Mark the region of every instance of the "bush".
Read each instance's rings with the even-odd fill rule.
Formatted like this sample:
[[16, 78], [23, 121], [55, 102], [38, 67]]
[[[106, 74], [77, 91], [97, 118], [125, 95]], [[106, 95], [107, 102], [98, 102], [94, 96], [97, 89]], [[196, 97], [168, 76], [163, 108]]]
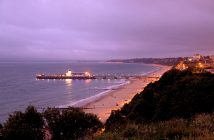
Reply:
[[34, 106], [30, 106], [23, 112], [17, 111], [10, 115], [4, 126], [0, 126], [0, 139], [5, 140], [41, 140], [45, 139], [45, 134], [49, 134], [47, 133], [50, 132], [50, 137], [54, 140], [62, 140], [77, 139], [86, 135], [93, 135], [98, 129], [102, 128], [102, 124], [99, 120], [96, 115], [84, 113], [81, 109], [75, 108], [70, 108], [61, 110], [61, 109], [52, 108], [48, 108], [45, 112], [41, 113], [37, 112]]
[[1, 123], [0, 126], [0, 140], [3, 139], [2, 135], [2, 131], [3, 127]]
[[118, 131], [108, 131], [102, 134], [102, 135], [95, 138], [97, 140], [109, 140], [113, 139], [120, 140], [151, 140], [204, 140], [204, 139], [208, 140], [212, 140], [214, 137], [214, 130], [213, 132], [214, 124], [214, 114], [200, 114], [188, 119], [172, 119], [165, 121], [156, 122], [144, 124], [139, 124], [128, 122], [128, 124], [127, 125], [123, 125], [123, 128]]
[[130, 138], [136, 136], [138, 133], [138, 126], [136, 125], [129, 125], [127, 126], [126, 127], [126, 128], [123, 133], [123, 137], [128, 138]]
[[103, 134], [94, 138], [88, 139], [86, 140], [124, 140], [124, 139], [119, 133], [111, 132], [107, 132]]
[[9, 116], [9, 118], [4, 125], [2, 131], [2, 139], [7, 140], [23, 140], [27, 139], [32, 140], [43, 140], [44, 138], [44, 133], [43, 128], [44, 122], [42, 116], [33, 106], [29, 106], [24, 113], [20, 112], [15, 112]]
[[50, 131], [53, 140], [77, 139], [84, 136], [89, 133], [93, 134], [95, 132], [100, 128], [102, 127], [102, 123], [99, 120], [96, 115], [84, 113], [81, 109], [75, 108], [70, 108], [61, 110], [54, 108], [49, 108], [44, 112], [44, 116], [48, 124]]
[[110, 116], [107, 120], [105, 124], [107, 130], [115, 131], [120, 130], [123, 126], [124, 125], [126, 124], [126, 120], [125, 119], [120, 112], [120, 110], [115, 110], [117, 111], [112, 111]]

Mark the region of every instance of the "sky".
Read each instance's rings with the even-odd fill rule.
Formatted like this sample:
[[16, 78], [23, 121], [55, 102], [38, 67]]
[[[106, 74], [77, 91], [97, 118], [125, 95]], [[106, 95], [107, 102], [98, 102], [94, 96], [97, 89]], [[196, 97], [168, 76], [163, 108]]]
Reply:
[[201, 53], [205, 55], [214, 54], [214, 0], [0, 0], [0, 60], [24, 59], [25, 60], [83, 60], [135, 58], [189, 56], [197, 53]]

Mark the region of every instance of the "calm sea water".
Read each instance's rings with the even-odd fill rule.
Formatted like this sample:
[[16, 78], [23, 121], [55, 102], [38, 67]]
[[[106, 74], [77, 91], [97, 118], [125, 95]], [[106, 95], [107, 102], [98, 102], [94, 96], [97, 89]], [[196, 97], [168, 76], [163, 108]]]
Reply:
[[0, 123], [4, 122], [10, 113], [18, 110], [22, 111], [29, 105], [33, 105], [40, 109], [48, 107], [64, 107], [70, 105], [78, 105], [86, 103], [94, 100], [98, 97], [106, 94], [107, 89], [115, 88], [117, 86], [123, 84], [128, 81], [122, 80], [37, 80], [35, 77], [36, 74], [41, 73], [65, 73], [69, 69], [79, 72], [88, 71], [94, 74], [145, 74], [157, 70], [158, 68], [153, 66], [142, 64], [127, 64], [105, 63], [94, 63], [90, 62], [74, 63], [37, 63], [0, 63]]

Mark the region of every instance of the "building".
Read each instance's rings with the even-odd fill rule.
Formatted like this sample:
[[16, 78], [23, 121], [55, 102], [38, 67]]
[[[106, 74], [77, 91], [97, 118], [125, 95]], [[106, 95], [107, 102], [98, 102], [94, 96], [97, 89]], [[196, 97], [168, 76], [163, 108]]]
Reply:
[[188, 67], [182, 60], [180, 63], [175, 66], [175, 69], [180, 70], [184, 70], [188, 69]]
[[190, 62], [194, 61], [193, 60], [193, 59], [194, 58], [190, 57], [186, 59]]
[[207, 69], [206, 71], [210, 72], [210, 73], [214, 74], [214, 69]]
[[214, 55], [211, 55], [210, 58], [214, 63]]
[[73, 77], [71, 76], [79, 77], [83, 77], [81, 76], [86, 77], [91, 77], [91, 74], [88, 72], [73, 72], [70, 70], [68, 70], [65, 75], [67, 77]]
[[193, 61], [200, 61], [203, 57], [203, 56], [199, 54], [196, 54], [192, 57]]

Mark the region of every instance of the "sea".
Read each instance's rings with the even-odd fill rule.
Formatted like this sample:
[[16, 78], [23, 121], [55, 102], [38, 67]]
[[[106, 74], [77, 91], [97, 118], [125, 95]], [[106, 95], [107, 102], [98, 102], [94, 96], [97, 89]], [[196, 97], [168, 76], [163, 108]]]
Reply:
[[42, 110], [48, 107], [62, 107], [75, 106], [79, 107], [96, 100], [107, 94], [111, 91], [125, 84], [129, 84], [129, 81], [125, 79], [111, 80], [40, 80], [36, 79], [36, 75], [41, 73], [50, 74], [59, 74], [66, 73], [67, 70], [71, 70], [75, 72], [89, 72], [93, 74], [101, 74], [105, 75], [109, 74], [118, 75], [145, 75], [156, 71], [161, 68], [151, 65], [145, 64], [109, 63], [103, 62], [5, 62], [1, 62], [0, 65], [0, 123], [4, 123], [7, 119], [9, 115], [15, 111], [24, 111], [28, 105], [34, 105], [38, 110]]

